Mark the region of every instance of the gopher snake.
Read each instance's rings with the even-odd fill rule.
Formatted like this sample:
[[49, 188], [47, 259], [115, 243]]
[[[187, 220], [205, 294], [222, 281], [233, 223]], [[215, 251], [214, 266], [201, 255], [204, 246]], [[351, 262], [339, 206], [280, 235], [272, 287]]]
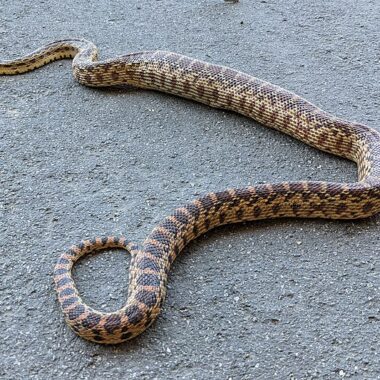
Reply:
[[[58, 59], [73, 58], [73, 74], [80, 83], [88, 86], [99, 87], [127, 84], [139, 88], [158, 90], [195, 100], [217, 108], [231, 110], [252, 118], [264, 125], [277, 129], [321, 150], [355, 161], [358, 166], [358, 183], [305, 182], [284, 182], [209, 193], [177, 209], [156, 226], [140, 247], [121, 237], [108, 237], [85, 240], [71, 248], [60, 256], [54, 270], [54, 278], [60, 304], [68, 324], [81, 337], [100, 343], [119, 343], [134, 337], [144, 331], [155, 319], [159, 313], [166, 291], [167, 277], [172, 263], [186, 244], [212, 228], [226, 224], [270, 218], [289, 217], [343, 219], [354, 219], [367, 217], [380, 212], [380, 133], [366, 126], [339, 119], [325, 112], [296, 95], [269, 83], [229, 68], [211, 64], [170, 52], [162, 51], [150, 51], [134, 53], [102, 61], [97, 61], [97, 49], [92, 43], [82, 39], [69, 39], [53, 42], [20, 59], [0, 62], [0, 74], [9, 75], [25, 73]], [[128, 297], [126, 305], [116, 312], [104, 313], [92, 309], [82, 301], [71, 275], [72, 266], [80, 257], [92, 251], [120, 246], [130, 252], [131, 256]]]

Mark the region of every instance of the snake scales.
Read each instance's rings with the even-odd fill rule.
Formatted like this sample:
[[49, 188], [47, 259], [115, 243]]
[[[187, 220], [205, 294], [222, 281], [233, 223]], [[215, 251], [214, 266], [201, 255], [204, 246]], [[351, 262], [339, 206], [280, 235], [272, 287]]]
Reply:
[[[82, 39], [67, 39], [51, 43], [20, 59], [0, 62], [0, 74], [9, 75], [25, 73], [58, 59], [73, 58], [73, 74], [80, 83], [88, 86], [99, 87], [127, 84], [138, 88], [158, 90], [195, 100], [215, 107], [234, 111], [256, 120], [262, 124], [284, 132], [318, 149], [355, 161], [358, 166], [358, 182], [352, 183], [309, 182], [284, 182], [209, 193], [177, 209], [156, 226], [140, 247], [121, 237], [108, 237], [85, 240], [71, 248], [60, 256], [54, 270], [54, 278], [59, 301], [67, 323], [77, 334], [86, 339], [100, 343], [119, 343], [134, 337], [144, 331], [157, 318], [165, 296], [167, 277], [172, 263], [186, 244], [212, 228], [226, 224], [270, 218], [289, 217], [343, 219], [354, 219], [367, 217], [380, 212], [380, 133], [366, 126], [342, 120], [325, 112], [296, 95], [262, 80], [229, 68], [211, 64], [170, 52], [162, 51], [151, 51], [134, 53], [102, 61], [97, 61], [97, 49], [92, 43]], [[128, 299], [124, 307], [112, 313], [102, 313], [91, 308], [82, 301], [71, 275], [72, 266], [80, 257], [92, 251], [120, 246], [131, 253]]]

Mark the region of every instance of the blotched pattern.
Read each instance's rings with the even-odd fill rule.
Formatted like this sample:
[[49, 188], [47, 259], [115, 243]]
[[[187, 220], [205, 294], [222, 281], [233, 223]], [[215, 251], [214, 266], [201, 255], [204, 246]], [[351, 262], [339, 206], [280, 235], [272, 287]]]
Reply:
[[[211, 64], [170, 52], [160, 51], [134, 53], [103, 61], [97, 61], [97, 49], [92, 43], [82, 39], [68, 39], [51, 43], [26, 56], [16, 60], [0, 62], [0, 76], [25, 73], [58, 59], [73, 58], [73, 72], [76, 79], [85, 86], [100, 87], [126, 84], [141, 88], [158, 90], [195, 100], [217, 108], [232, 110], [252, 118], [265, 125], [282, 131], [314, 147], [354, 161], [358, 164], [358, 183], [338, 183], [306, 181], [259, 185], [242, 189], [231, 189], [220, 192], [212, 192], [177, 209], [154, 228], [141, 247], [121, 237], [108, 237], [85, 240], [73, 246], [59, 258], [54, 271], [54, 278], [59, 301], [67, 323], [81, 337], [100, 343], [120, 343], [141, 333], [152, 323], [159, 313], [165, 296], [167, 278], [171, 265], [184, 246], [200, 235], [213, 228], [225, 224], [271, 218], [290, 217], [340, 219], [354, 219], [367, 217], [380, 212], [380, 136], [378, 132], [366, 126], [336, 118], [296, 95], [262, 80], [229, 68]], [[116, 247], [123, 248], [131, 253], [128, 299], [124, 307], [114, 313], [102, 313], [87, 306], [81, 299], [71, 275], [72, 266], [80, 257], [92, 251]]]

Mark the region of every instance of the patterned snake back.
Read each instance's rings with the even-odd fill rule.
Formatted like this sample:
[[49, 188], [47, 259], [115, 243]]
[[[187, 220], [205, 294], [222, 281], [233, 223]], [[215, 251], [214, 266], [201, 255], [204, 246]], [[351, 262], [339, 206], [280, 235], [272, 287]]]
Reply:
[[[67, 323], [81, 337], [99, 343], [119, 343], [132, 338], [144, 331], [155, 319], [159, 313], [165, 296], [167, 279], [171, 265], [186, 244], [211, 229], [225, 224], [271, 218], [290, 217], [340, 219], [354, 219], [367, 217], [380, 212], [380, 133], [366, 126], [342, 120], [323, 111], [295, 94], [254, 77], [232, 69], [204, 62], [171, 52], [153, 51], [134, 53], [103, 61], [97, 61], [97, 49], [92, 43], [82, 39], [68, 39], [51, 43], [20, 59], [0, 62], [0, 74], [9, 75], [25, 73], [58, 59], [73, 58], [73, 72], [76, 79], [86, 86], [101, 87], [127, 84], [139, 88], [158, 90], [195, 100], [213, 107], [231, 110], [252, 118], [264, 125], [277, 129], [321, 150], [352, 160], [358, 164], [358, 183], [339, 183], [306, 181], [259, 185], [251, 187], [209, 193], [177, 209], [156, 226], [140, 247], [121, 237], [108, 237], [85, 240], [71, 248], [60, 256], [54, 270], [54, 278], [59, 301]], [[123, 248], [131, 253], [129, 276], [128, 300], [123, 308], [111, 313], [102, 313], [91, 308], [82, 301], [71, 275], [72, 266], [82, 256], [92, 251], [115, 247]]]

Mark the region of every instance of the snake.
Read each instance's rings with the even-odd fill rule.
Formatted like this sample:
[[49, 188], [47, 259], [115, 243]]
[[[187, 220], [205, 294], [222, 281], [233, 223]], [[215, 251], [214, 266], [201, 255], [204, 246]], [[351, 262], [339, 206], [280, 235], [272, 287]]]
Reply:
[[[67, 323], [76, 334], [90, 341], [105, 344], [121, 343], [137, 336], [149, 327], [160, 313], [167, 290], [168, 276], [173, 262], [186, 245], [204, 233], [221, 225], [266, 219], [290, 218], [358, 219], [372, 216], [380, 212], [380, 133], [374, 129], [360, 123], [347, 121], [326, 112], [299, 96], [276, 85], [228, 67], [206, 62], [168, 51], [141, 51], [99, 61], [97, 48], [93, 43], [81, 38], [70, 38], [52, 42], [18, 59], [0, 61], [0, 75], [14, 75], [28, 72], [54, 61], [62, 59], [73, 59], [72, 64], [73, 75], [80, 84], [92, 87], [103, 87], [127, 85], [137, 89], [156, 90], [196, 101], [213, 107], [232, 111], [253, 119], [260, 124], [283, 132], [317, 149], [351, 160], [357, 164], [358, 177], [356, 182], [347, 183], [316, 181], [306, 181], [269, 183], [208, 193], [176, 209], [159, 223], [141, 244], [136, 244], [121, 236], [108, 236], [86, 239], [72, 246], [60, 255], [54, 269], [54, 279], [57, 298]], [[114, 312], [101, 312], [87, 305], [80, 296], [72, 275], [72, 268], [78, 259], [91, 252], [114, 248], [120, 248], [130, 253], [129, 278], [126, 304]]]

